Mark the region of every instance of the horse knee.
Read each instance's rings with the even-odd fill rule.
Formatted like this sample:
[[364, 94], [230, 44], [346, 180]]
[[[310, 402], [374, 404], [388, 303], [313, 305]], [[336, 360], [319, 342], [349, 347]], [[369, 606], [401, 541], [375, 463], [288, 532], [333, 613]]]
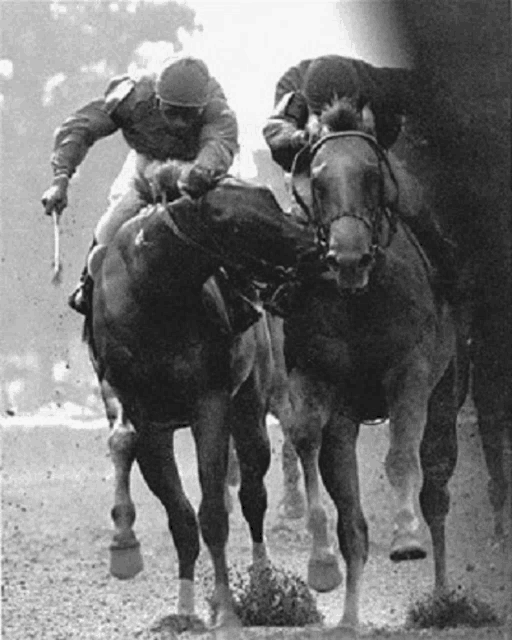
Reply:
[[420, 477], [421, 474], [419, 450], [412, 446], [402, 448], [398, 447], [391, 447], [386, 455], [385, 464], [386, 473], [392, 486], [399, 485], [411, 476], [415, 476]]
[[121, 429], [115, 426], [108, 437], [108, 445], [112, 456], [119, 456], [125, 458], [133, 458], [135, 454], [135, 447], [137, 440], [137, 434], [134, 429], [128, 426], [122, 425]]

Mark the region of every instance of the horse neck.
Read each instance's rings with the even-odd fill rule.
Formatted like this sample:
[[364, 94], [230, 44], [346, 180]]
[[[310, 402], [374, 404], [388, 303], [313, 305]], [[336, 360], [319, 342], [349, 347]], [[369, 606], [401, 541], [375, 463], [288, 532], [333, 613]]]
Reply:
[[[141, 247], [143, 259], [140, 263], [139, 277], [145, 284], [150, 283], [155, 287], [161, 288], [170, 294], [176, 291], [200, 289], [202, 285], [219, 267], [219, 261], [206, 252], [200, 250], [195, 244], [177, 236], [163, 219], [155, 217], [142, 227], [142, 240]], [[135, 239], [134, 245], [138, 244]]]

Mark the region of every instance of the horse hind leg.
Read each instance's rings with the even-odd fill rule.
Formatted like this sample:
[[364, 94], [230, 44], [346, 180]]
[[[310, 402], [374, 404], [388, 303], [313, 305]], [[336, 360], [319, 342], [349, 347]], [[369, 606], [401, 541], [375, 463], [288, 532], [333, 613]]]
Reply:
[[283, 485], [283, 494], [279, 506], [279, 511], [282, 516], [288, 519], [299, 519], [304, 517], [306, 508], [304, 497], [299, 487], [300, 475], [299, 464], [299, 459], [288, 433], [283, 428], [282, 461]]
[[234, 442], [232, 438], [230, 438], [228, 454], [228, 459], [227, 476], [225, 486], [224, 497], [227, 511], [231, 514], [234, 508], [234, 503], [231, 491], [231, 488], [236, 488], [240, 483], [240, 472], [238, 459]]
[[472, 346], [473, 376], [472, 394], [477, 413], [478, 427], [487, 469], [489, 475], [488, 494], [494, 514], [494, 533], [497, 538], [502, 538], [505, 534], [505, 523], [507, 507], [507, 496], [512, 489], [512, 472], [509, 465], [512, 445], [512, 382], [510, 372], [509, 351], [503, 336], [503, 318], [501, 314], [484, 314], [479, 322], [487, 326], [477, 326]]
[[450, 497], [448, 486], [456, 465], [458, 448], [456, 427], [458, 408], [458, 404], [454, 394], [454, 368], [452, 363], [436, 387], [429, 402], [428, 420], [420, 450], [420, 455], [423, 472], [423, 484], [420, 494], [420, 503], [423, 515], [430, 530], [433, 545], [436, 594], [445, 593], [447, 586], [445, 525], [446, 517], [449, 511]]
[[278, 419], [283, 434], [282, 455], [283, 493], [279, 503], [279, 514], [283, 517], [289, 519], [299, 519], [304, 517], [306, 508], [304, 497], [299, 487], [300, 479], [299, 460], [290, 437], [291, 419], [292, 412], [289, 395], [289, 386], [284, 355], [284, 344], [283, 323], [282, 319], [272, 316], [268, 316], [274, 365], [269, 406], [270, 413]]
[[111, 511], [111, 515], [114, 525], [114, 533], [110, 548], [110, 573], [120, 579], [132, 578], [143, 569], [143, 562], [139, 543], [133, 530], [136, 514], [130, 491], [130, 474], [135, 455], [137, 436], [133, 427], [127, 419], [121, 404], [106, 381], [101, 381], [101, 391], [111, 429], [108, 440], [110, 455], [114, 468], [115, 483], [114, 494], [114, 505]]
[[266, 403], [261, 391], [258, 387], [254, 371], [245, 382], [234, 398], [232, 408], [231, 429], [235, 442], [240, 465], [241, 481], [239, 496], [243, 515], [250, 529], [253, 546], [253, 563], [266, 562], [268, 558], [263, 529], [265, 515], [267, 508], [267, 494], [264, 482], [264, 478], [270, 466], [270, 445], [265, 425], [266, 411]]
[[138, 426], [137, 461], [147, 486], [158, 498], [166, 510], [170, 530], [178, 556], [179, 572], [178, 614], [193, 615], [195, 611], [194, 592], [194, 578], [195, 566], [199, 553], [199, 533], [196, 517], [192, 506], [184, 493], [174, 455], [173, 429], [150, 423]]

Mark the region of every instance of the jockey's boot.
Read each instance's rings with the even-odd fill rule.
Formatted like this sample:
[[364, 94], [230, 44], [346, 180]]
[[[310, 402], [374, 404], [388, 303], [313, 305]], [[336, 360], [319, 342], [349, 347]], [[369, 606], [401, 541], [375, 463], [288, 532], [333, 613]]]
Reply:
[[[68, 298], [68, 307], [85, 316], [89, 313], [92, 300], [93, 280], [89, 273], [88, 269], [87, 258], [86, 263], [82, 271], [78, 284]], [[88, 256], [89, 256], [92, 250], [97, 244], [96, 240], [94, 239], [89, 249]]]
[[416, 236], [420, 244], [433, 264], [436, 271], [435, 286], [448, 302], [454, 304], [458, 303], [458, 277], [456, 244], [446, 236], [433, 216], [427, 214], [407, 218], [407, 222]]

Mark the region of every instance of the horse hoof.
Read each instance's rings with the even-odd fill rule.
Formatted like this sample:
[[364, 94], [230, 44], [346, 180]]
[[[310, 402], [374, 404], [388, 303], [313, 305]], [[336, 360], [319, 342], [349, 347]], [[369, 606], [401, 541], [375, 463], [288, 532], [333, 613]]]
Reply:
[[343, 578], [335, 555], [324, 558], [313, 558], [309, 560], [308, 567], [308, 574], [307, 581], [309, 586], [316, 591], [321, 593], [331, 591], [337, 588], [341, 583]]
[[136, 541], [136, 544], [130, 547], [118, 547], [111, 544], [110, 551], [110, 574], [119, 579], [131, 579], [143, 570], [143, 560], [140, 548], [140, 543]]
[[321, 637], [327, 640], [356, 640], [359, 636], [357, 629], [353, 626], [344, 624], [341, 624], [336, 627], [326, 630]]
[[241, 640], [241, 628], [237, 628], [231, 627], [226, 628], [217, 628], [213, 630], [213, 640]]
[[412, 534], [405, 533], [396, 535], [393, 541], [391, 548], [390, 557], [391, 561], [396, 562], [416, 560], [420, 560], [426, 558], [427, 554], [426, 550], [417, 538], [417, 537]]
[[278, 510], [279, 515], [284, 518], [293, 520], [303, 518], [305, 514], [305, 505], [304, 500], [301, 494], [297, 492], [297, 495], [289, 496], [284, 497], [279, 505]]
[[213, 630], [213, 636], [214, 640], [241, 640], [241, 633], [242, 625], [240, 620], [234, 612], [230, 613], [218, 614], [215, 626]]

